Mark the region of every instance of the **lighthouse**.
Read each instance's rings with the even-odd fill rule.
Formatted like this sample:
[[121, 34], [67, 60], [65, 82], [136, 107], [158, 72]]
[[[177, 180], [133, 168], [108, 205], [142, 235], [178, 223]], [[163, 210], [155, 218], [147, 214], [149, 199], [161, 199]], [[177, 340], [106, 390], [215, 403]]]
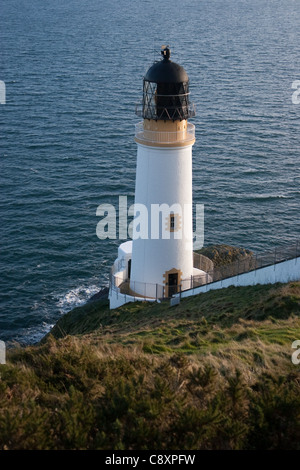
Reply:
[[171, 297], [178, 292], [197, 275], [202, 275], [204, 271], [194, 268], [193, 243], [192, 196], [192, 148], [195, 141], [195, 126], [187, 120], [195, 115], [194, 105], [190, 102], [189, 79], [183, 67], [171, 60], [171, 54], [169, 46], [163, 46], [161, 51], [162, 57], [149, 68], [144, 77], [142, 101], [137, 107], [136, 114], [143, 120], [136, 124], [135, 141], [137, 145], [137, 155], [133, 234], [133, 239], [120, 245], [117, 258], [112, 269], [110, 284], [110, 297], [111, 309], [130, 300], [142, 298], [153, 300]]

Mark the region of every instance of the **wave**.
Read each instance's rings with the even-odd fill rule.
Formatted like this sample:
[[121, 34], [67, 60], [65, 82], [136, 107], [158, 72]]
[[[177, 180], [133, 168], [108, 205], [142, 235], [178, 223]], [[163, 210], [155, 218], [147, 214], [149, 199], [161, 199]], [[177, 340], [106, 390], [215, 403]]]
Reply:
[[[85, 304], [90, 298], [101, 290], [101, 286], [92, 285], [88, 286], [80, 286], [65, 293], [60, 295], [55, 305], [58, 307], [60, 316], [61, 316], [74, 308]], [[39, 326], [32, 326], [25, 328], [18, 329], [17, 333], [12, 340], [8, 340], [8, 343], [14, 344], [27, 345], [38, 343], [43, 337], [49, 333], [54, 326], [54, 323], [43, 321]], [[38, 301], [34, 302], [35, 309], [39, 309], [40, 305]]]
[[71, 310], [76, 307], [80, 306], [84, 304], [94, 295], [102, 288], [98, 285], [91, 285], [89, 286], [80, 286], [67, 292], [67, 293], [61, 295], [58, 300], [57, 305], [59, 309], [61, 314], [63, 314]]
[[251, 195], [245, 194], [228, 194], [227, 199], [229, 201], [234, 201], [253, 202], [262, 201], [266, 202], [271, 201], [283, 199], [293, 199], [290, 195], [278, 194], [255, 194]]
[[54, 324], [44, 322], [38, 326], [34, 326], [18, 330], [18, 332], [15, 336], [13, 340], [8, 342], [9, 343], [11, 342], [12, 344], [17, 343], [21, 345], [29, 345], [37, 343], [53, 328]]

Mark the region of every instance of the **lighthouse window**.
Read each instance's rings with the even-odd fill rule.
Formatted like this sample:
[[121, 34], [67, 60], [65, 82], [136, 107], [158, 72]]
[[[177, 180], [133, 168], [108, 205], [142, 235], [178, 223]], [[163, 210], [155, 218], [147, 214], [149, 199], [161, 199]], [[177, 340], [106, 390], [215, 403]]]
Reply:
[[166, 230], [170, 232], [176, 232], [181, 229], [181, 215], [180, 215], [177, 213], [170, 213], [168, 217], [166, 217]]
[[152, 82], [144, 81], [143, 105], [143, 117], [147, 119], [152, 119], [156, 118], [157, 114], [156, 105], [158, 104], [156, 103], [157, 97], [157, 84]]
[[165, 230], [169, 232], [177, 232], [181, 230], [182, 228], [182, 218], [181, 214], [177, 213], [169, 213], [169, 214], [165, 219]]
[[170, 230], [173, 231], [175, 230], [175, 216], [176, 215], [172, 214], [170, 216]]

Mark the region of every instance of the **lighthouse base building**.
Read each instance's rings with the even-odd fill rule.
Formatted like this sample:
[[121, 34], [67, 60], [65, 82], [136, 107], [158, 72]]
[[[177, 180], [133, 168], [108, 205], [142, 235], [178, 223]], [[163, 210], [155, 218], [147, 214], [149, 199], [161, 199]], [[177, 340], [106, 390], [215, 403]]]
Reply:
[[181, 292], [206, 283], [208, 268], [213, 268], [207, 259], [193, 252], [192, 187], [192, 148], [195, 141], [195, 126], [187, 120], [195, 115], [194, 108], [189, 99], [189, 81], [185, 69], [170, 60], [170, 51], [168, 47], [163, 47], [162, 52], [163, 59], [153, 64], [145, 75], [143, 83], [143, 97], [141, 105], [137, 109], [137, 114], [144, 119], [136, 125], [135, 140], [137, 144], [137, 156], [133, 235], [133, 239], [121, 244], [118, 249], [118, 256], [111, 269], [109, 294], [110, 308], [116, 308], [125, 303], [140, 300], [157, 301], [174, 296]]
[[[175, 267], [169, 270], [167, 279], [171, 281], [169, 286], [164, 277], [162, 283], [151, 283], [140, 281], [136, 281], [130, 282], [132, 258], [132, 241], [130, 240], [121, 244], [118, 249], [118, 256], [113, 265], [110, 274], [109, 297], [110, 309], [117, 308], [129, 302], [142, 301], [154, 301], [159, 302], [167, 298], [170, 298], [183, 292], [211, 282], [211, 276], [207, 273], [213, 269], [213, 264], [206, 258], [196, 253], [194, 255], [195, 264], [205, 264], [207, 271], [194, 267], [193, 266], [192, 274], [189, 278], [179, 279], [178, 287], [173, 285], [171, 280], [172, 274], [177, 275], [178, 271]], [[139, 294], [130, 288], [130, 284], [139, 290]]]

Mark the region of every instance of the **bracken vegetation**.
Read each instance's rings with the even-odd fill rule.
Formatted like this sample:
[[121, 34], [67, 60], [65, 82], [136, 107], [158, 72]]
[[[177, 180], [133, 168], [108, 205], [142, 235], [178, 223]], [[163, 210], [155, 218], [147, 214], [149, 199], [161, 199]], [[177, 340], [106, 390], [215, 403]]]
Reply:
[[63, 317], [41, 344], [23, 348], [16, 346], [8, 351], [7, 365], [0, 365], [0, 449], [157, 449], [164, 450], [230, 449], [300, 449], [300, 365], [294, 365], [291, 360], [293, 340], [300, 339], [300, 281], [287, 284], [232, 288], [210, 292], [186, 299], [173, 308], [167, 301], [157, 305], [137, 301], [110, 312], [106, 300], [96, 301], [74, 310]]

